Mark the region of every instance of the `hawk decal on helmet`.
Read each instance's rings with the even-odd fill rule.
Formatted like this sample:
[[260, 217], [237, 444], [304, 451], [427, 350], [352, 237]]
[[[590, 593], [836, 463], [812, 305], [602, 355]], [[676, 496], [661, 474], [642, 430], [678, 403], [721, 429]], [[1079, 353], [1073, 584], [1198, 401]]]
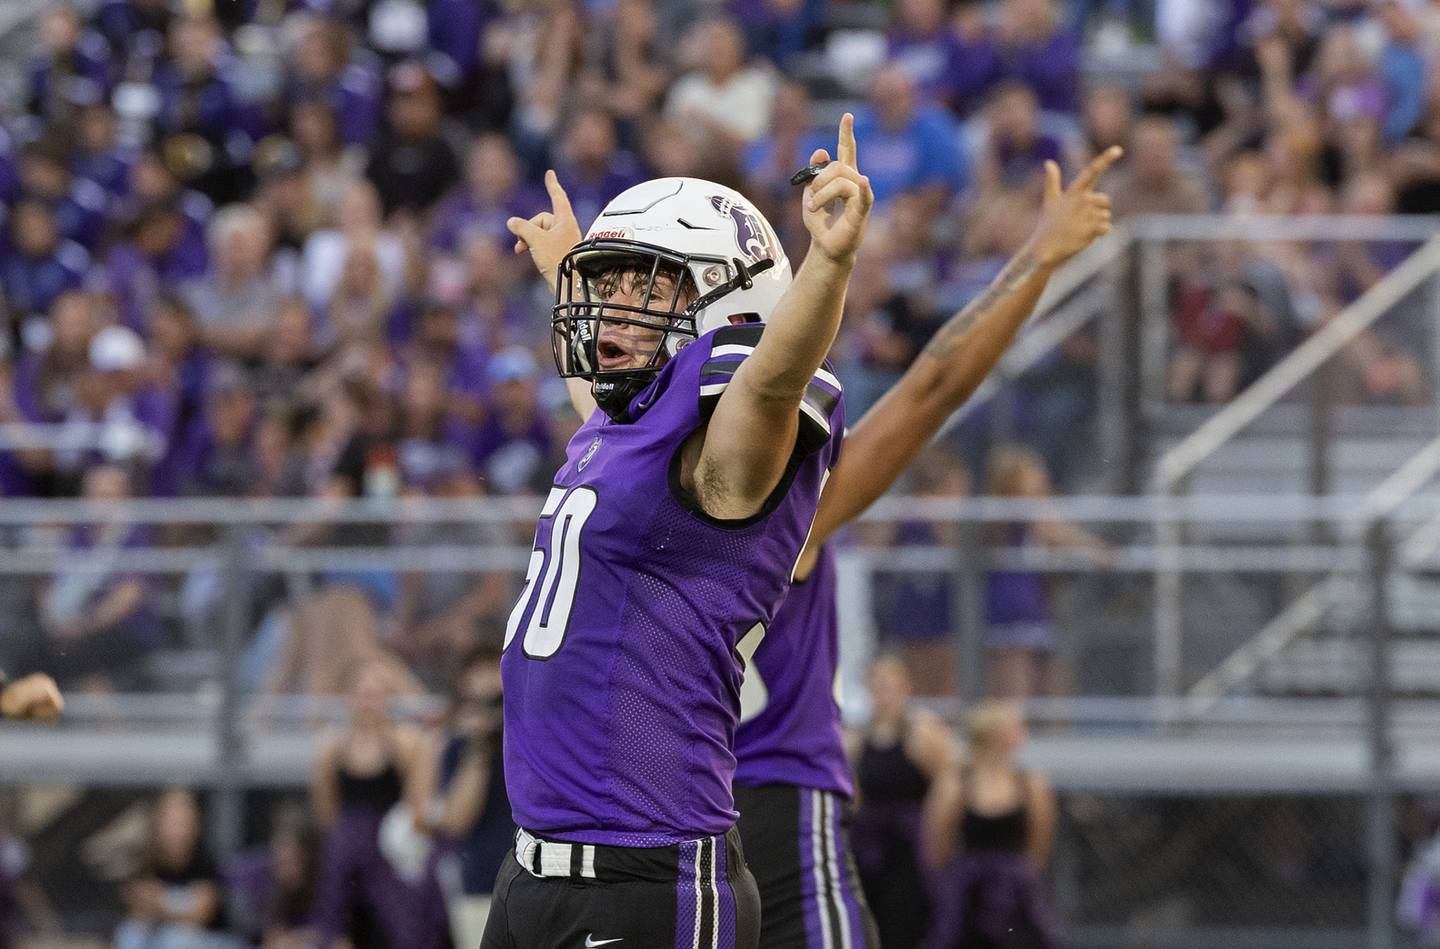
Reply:
[[778, 242], [765, 219], [749, 207], [723, 195], [711, 195], [709, 199], [711, 205], [720, 216], [729, 218], [733, 226], [736, 243], [742, 254], [750, 263], [776, 259]]

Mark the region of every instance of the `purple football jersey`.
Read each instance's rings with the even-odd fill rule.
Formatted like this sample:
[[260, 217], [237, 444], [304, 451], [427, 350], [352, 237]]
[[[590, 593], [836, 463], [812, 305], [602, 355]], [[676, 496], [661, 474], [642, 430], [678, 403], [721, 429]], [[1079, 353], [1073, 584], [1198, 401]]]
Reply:
[[828, 791], [847, 796], [853, 795], [852, 780], [844, 748], [841, 715], [834, 693], [839, 661], [837, 594], [834, 552], [826, 543], [812, 572], [804, 581], [794, 583], [755, 650], [746, 674], [742, 698], [742, 718], [735, 737], [736, 770], [734, 783], [747, 787], [783, 784]]
[[819, 371], [807, 392], [794, 462], [766, 508], [745, 521], [716, 522], [683, 498], [677, 485], [676, 456], [684, 440], [704, 423], [734, 372], [759, 339], [759, 325], [719, 328], [680, 350], [630, 405], [630, 422], [617, 423], [598, 410], [576, 433], [541, 513], [524, 589], [507, 625], [502, 669], [505, 689], [505, 767], [515, 823], [533, 832], [561, 840], [634, 847], [660, 846], [726, 832], [736, 820], [731, 789], [743, 667], [737, 645], [755, 626], [771, 623], [812, 523], [823, 479], [838, 455], [843, 425], [842, 394], [829, 371]]

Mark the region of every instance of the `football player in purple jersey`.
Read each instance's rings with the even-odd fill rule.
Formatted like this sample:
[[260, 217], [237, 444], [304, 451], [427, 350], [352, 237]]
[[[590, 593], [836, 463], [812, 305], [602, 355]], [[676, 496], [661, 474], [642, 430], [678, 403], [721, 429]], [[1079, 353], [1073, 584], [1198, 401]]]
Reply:
[[0, 718], [52, 721], [58, 719], [63, 711], [64, 701], [55, 682], [50, 676], [41, 673], [34, 673], [8, 683], [4, 674], [0, 670]]
[[[738, 763], [734, 781], [743, 844], [756, 875], [762, 899], [762, 945], [766, 947], [874, 947], [878, 940], [858, 885], [843, 824], [844, 807], [853, 790], [833, 688], [839, 662], [833, 553], [824, 541], [887, 490], [951, 414], [973, 393], [1028, 318], [1055, 269], [1110, 230], [1110, 198], [1093, 190], [1098, 179], [1122, 153], [1113, 148], [1096, 159], [1064, 190], [1057, 166], [1047, 165], [1044, 212], [1032, 238], [981, 296], [945, 324], [906, 374], [846, 437], [850, 444], [827, 486], [789, 595], [768, 628], [755, 626], [739, 645], [748, 663], [735, 748]], [[547, 179], [555, 209], [532, 218], [515, 250], [530, 250], [538, 269], [554, 283], [555, 263], [580, 236], [562, 189], [553, 178]]]
[[502, 666], [505, 693], [504, 760], [518, 843], [499, 874], [482, 947], [656, 949], [759, 946], [759, 896], [742, 854], [731, 788], [744, 663], [738, 647], [749, 632], [769, 624], [786, 591], [843, 437], [843, 399], [838, 381], [822, 363], [838, 329], [847, 284], [874, 198], [857, 168], [852, 116], [842, 119], [835, 161], [818, 149], [811, 162], [828, 164], [805, 186], [802, 209], [812, 246], [794, 276], [771, 226], [746, 198], [718, 184], [689, 178], [658, 179], [632, 187], [611, 201], [579, 242], [569, 204], [552, 173], [546, 177], [556, 209], [549, 221], [512, 219], [508, 225], [547, 267], [557, 292], [552, 319], [555, 361], [584, 420], [542, 509], [523, 591], [507, 623]]

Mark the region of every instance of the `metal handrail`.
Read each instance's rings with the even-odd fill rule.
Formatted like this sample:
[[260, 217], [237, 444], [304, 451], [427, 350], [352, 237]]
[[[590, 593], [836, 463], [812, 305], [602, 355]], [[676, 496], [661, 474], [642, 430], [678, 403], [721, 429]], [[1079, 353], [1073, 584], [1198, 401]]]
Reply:
[[1197, 241], [1236, 240], [1250, 242], [1310, 241], [1427, 241], [1440, 231], [1440, 216], [1320, 215], [1209, 214], [1205, 215], [1156, 214], [1127, 219], [1125, 223], [1137, 240], [1178, 240]]
[[1232, 401], [1159, 459], [1156, 466], [1156, 490], [1162, 493], [1171, 492], [1207, 458], [1386, 313], [1440, 269], [1440, 235], [1430, 239], [1406, 259]]
[[[1333, 574], [1316, 583], [1188, 690], [1189, 697], [1197, 702], [1196, 714], [1258, 671], [1264, 664], [1322, 618], [1329, 609], [1355, 587], [1353, 578]], [[1440, 472], [1440, 436], [1426, 445], [1367, 495], [1352, 520], [1343, 526], [1343, 537], [1349, 541], [1358, 541], [1375, 522], [1390, 515]], [[1427, 556], [1440, 542], [1436, 535], [1440, 517], [1436, 517], [1414, 529], [1400, 544], [1401, 564], [1412, 563]]]
[[[302, 499], [132, 499], [116, 502], [99, 502], [82, 499], [7, 499], [0, 506], [0, 526], [66, 526], [109, 523], [238, 527], [296, 524], [408, 524], [477, 523], [506, 525], [534, 521], [543, 499], [531, 495], [458, 499], [432, 497], [332, 500]], [[1145, 524], [1193, 522], [1344, 523], [1363, 516], [1376, 497], [1374, 490], [1368, 494], [1204, 495], [1165, 498], [1158, 496], [1072, 495], [1041, 499], [991, 496], [945, 498], [889, 495], [878, 500], [860, 519], [875, 522], [920, 520], [978, 524], [1055, 519], [1075, 522]], [[1440, 494], [1417, 494], [1411, 491], [1387, 509], [1393, 514], [1418, 521], [1440, 513]]]

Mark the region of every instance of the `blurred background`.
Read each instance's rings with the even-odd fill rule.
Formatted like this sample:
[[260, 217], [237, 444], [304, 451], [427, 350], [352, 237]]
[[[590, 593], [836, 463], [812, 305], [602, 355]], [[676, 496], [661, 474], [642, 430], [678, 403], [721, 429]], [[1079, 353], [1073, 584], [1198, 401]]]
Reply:
[[511, 832], [500, 770], [497, 653], [551, 474], [578, 422], [551, 367], [547, 292], [512, 249], [504, 220], [548, 207], [540, 175], [556, 167], [584, 227], [619, 190], [653, 175], [703, 175], [757, 200], [796, 262], [806, 246], [790, 176], [851, 109], [877, 204], [834, 355], [854, 420], [892, 384], [938, 325], [981, 292], [1034, 226], [1044, 160], [1073, 172], [1113, 143], [1128, 154], [1103, 180], [1120, 226], [1061, 272], [1002, 366], [891, 496], [841, 539], [842, 703], [861, 765], [861, 874], [914, 884], [870, 893], [892, 948], [919, 945], [926, 925], [990, 870], [936, 871], [929, 841], [894, 830], [886, 814], [919, 814], [934, 777], [902, 738], [918, 722], [996, 773], [1045, 775], [1057, 817], [1054, 841], [1032, 841], [1066, 945], [1102, 947], [1440, 946], [1440, 240], [1440, 2], [1420, 0], [736, 0], [8, 0], [0, 6], [0, 604], [0, 666], [52, 671], [71, 698], [59, 728], [0, 725], [0, 946], [304, 947], [337, 933], [355, 947], [466, 943]]

